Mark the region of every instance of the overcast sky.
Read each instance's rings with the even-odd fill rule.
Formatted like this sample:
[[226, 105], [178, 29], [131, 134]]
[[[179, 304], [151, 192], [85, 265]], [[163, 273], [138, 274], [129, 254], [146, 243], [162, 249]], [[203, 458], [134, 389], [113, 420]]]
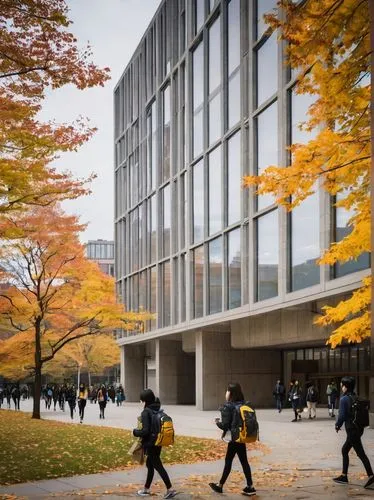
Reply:
[[70, 122], [79, 116], [90, 117], [91, 125], [99, 128], [94, 137], [76, 153], [69, 153], [62, 156], [55, 164], [60, 168], [71, 170], [76, 177], [87, 177], [92, 171], [98, 175], [92, 186], [92, 194], [75, 201], [64, 203], [65, 210], [81, 216], [81, 221], [90, 223], [81, 238], [82, 242], [92, 239], [113, 239], [113, 201], [113, 89], [131, 57], [156, 10], [161, 0], [66, 0], [71, 10], [70, 18], [74, 23], [70, 29], [77, 37], [81, 45], [85, 45], [89, 40], [93, 50], [95, 63], [102, 67], [111, 67], [111, 79], [104, 88], [97, 88], [80, 91], [70, 86], [51, 93], [46, 100], [42, 115], [42, 119], [54, 119], [59, 122]]

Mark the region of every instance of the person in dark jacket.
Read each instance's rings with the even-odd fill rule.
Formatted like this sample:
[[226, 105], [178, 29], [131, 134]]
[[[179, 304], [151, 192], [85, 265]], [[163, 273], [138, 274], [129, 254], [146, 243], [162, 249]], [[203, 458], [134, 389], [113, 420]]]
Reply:
[[107, 402], [107, 391], [105, 385], [102, 385], [97, 394], [97, 399], [99, 404], [100, 414], [99, 416], [101, 420], [105, 418], [105, 410]]
[[285, 388], [283, 384], [280, 380], [277, 380], [277, 382], [274, 388], [273, 393], [276, 403], [276, 407], [279, 413], [282, 411], [285, 393]]
[[374, 484], [374, 474], [369, 460], [364, 450], [361, 439], [364, 429], [357, 428], [352, 421], [351, 414], [351, 410], [355, 385], [355, 378], [347, 376], [342, 378], [341, 383], [341, 388], [343, 395], [340, 400], [339, 413], [335, 426], [336, 431], [338, 433], [344, 423], [347, 435], [346, 440], [342, 448], [343, 465], [342, 474], [339, 476], [333, 479], [336, 483], [343, 484], [348, 484], [349, 451], [353, 448], [365, 467], [368, 479], [364, 487], [367, 488], [373, 484]]
[[151, 496], [150, 488], [153, 480], [155, 470], [158, 472], [167, 489], [164, 498], [173, 498], [177, 493], [172, 487], [169, 476], [163, 465], [160, 457], [161, 451], [161, 446], [154, 446], [152, 435], [152, 419], [153, 413], [160, 411], [160, 402], [151, 389], [145, 389], [140, 394], [140, 401], [144, 403], [144, 408], [141, 414], [141, 428], [133, 429], [133, 435], [140, 438], [146, 457], [147, 455], [146, 466], [148, 470], [146, 481], [143, 489], [142, 489], [137, 492], [138, 496]]
[[76, 405], [76, 390], [74, 385], [71, 385], [67, 388], [66, 393], [66, 400], [68, 403], [70, 410], [71, 419], [73, 419], [73, 415]]
[[11, 392], [11, 393], [15, 408], [15, 410], [20, 410], [20, 400], [21, 394], [20, 389], [18, 384], [16, 384], [13, 388]]
[[311, 383], [307, 390], [306, 399], [309, 416], [309, 419], [315, 419], [316, 417], [316, 408], [318, 400], [319, 394], [317, 389], [314, 384], [315, 383]]
[[[238, 456], [248, 485], [243, 489], [242, 493], [247, 496], [251, 496], [256, 495], [256, 491], [253, 485], [250, 465], [248, 464], [246, 445], [245, 443], [238, 443], [234, 441], [230, 441], [228, 444], [225, 460], [225, 466], [220, 480], [218, 484], [214, 483], [208, 483], [212, 490], [218, 493], [223, 493], [223, 487], [231, 471], [233, 460], [236, 454]], [[226, 394], [225, 396], [226, 402], [222, 408], [220, 408], [221, 414], [221, 419], [217, 418], [215, 422], [218, 428], [224, 431], [224, 436], [230, 431], [231, 431], [235, 406], [239, 404], [244, 404], [244, 396], [241, 387], [239, 383], [230, 383], [227, 388]]]
[[300, 411], [301, 403], [302, 390], [299, 384], [298, 380], [295, 380], [293, 384], [292, 388], [290, 392], [290, 399], [292, 407], [295, 417], [292, 421], [292, 422], [296, 422], [301, 419], [301, 415]]

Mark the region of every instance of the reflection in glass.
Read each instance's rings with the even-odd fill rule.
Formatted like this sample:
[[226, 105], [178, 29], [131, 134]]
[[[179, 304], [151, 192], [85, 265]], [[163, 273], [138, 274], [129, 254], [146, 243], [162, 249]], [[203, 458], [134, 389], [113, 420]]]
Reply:
[[209, 30], [209, 91], [209, 95], [220, 85], [221, 81], [221, 53], [220, 46], [221, 48], [220, 31], [220, 18], [218, 17], [212, 25]]
[[[150, 299], [150, 308], [149, 308], [151, 313], [156, 313], [156, 305], [157, 283], [157, 275], [156, 266], [155, 266], [151, 268]], [[152, 319], [151, 322], [151, 329], [155, 329], [156, 325], [156, 319]]]
[[278, 48], [276, 34], [274, 32], [257, 51], [257, 106], [261, 105], [266, 100], [277, 92], [277, 82], [278, 74], [277, 67], [278, 69], [277, 56]]
[[219, 92], [209, 103], [209, 145], [213, 144], [216, 141], [221, 137], [221, 93]]
[[193, 123], [193, 129], [194, 127], [193, 136], [193, 158], [197, 157], [203, 150], [203, 111], [202, 109], [194, 114]]
[[231, 0], [228, 6], [228, 74], [230, 75], [240, 64], [240, 58], [241, 54], [240, 47], [240, 0]]
[[232, 309], [241, 306], [241, 240], [240, 229], [241, 228], [228, 232], [228, 263], [227, 261], [228, 269], [227, 275], [228, 277], [228, 309]]
[[180, 320], [183, 323], [186, 319], [186, 265], [186, 255], [182, 254], [180, 258], [180, 278], [181, 286], [180, 290], [181, 296]]
[[292, 132], [291, 130], [293, 144], [297, 143], [301, 144], [305, 144], [314, 138], [317, 133], [316, 128], [309, 132], [309, 131], [300, 130], [300, 125], [305, 122], [309, 120], [308, 111], [309, 107], [316, 101], [316, 96], [308, 94], [297, 94], [293, 88], [291, 95], [291, 114]]
[[319, 217], [319, 199], [318, 192], [310, 196], [291, 212], [291, 256], [292, 272], [291, 279], [292, 291], [297, 290], [320, 283], [320, 268], [316, 261], [320, 256]]
[[164, 120], [163, 129], [163, 180], [165, 181], [170, 178], [170, 139], [171, 141], [170, 132], [170, 86], [167, 86], [163, 92], [163, 122]]
[[156, 102], [153, 102], [151, 109], [151, 114], [152, 132], [151, 155], [151, 189], [154, 190], [156, 186], [157, 166], [157, 125], [156, 106]]
[[205, 15], [205, 0], [195, 0], [195, 35], [199, 30], [204, 23]]
[[[343, 207], [335, 207], [335, 241], [338, 242], [342, 240], [350, 234], [352, 230], [352, 226], [349, 225], [349, 221], [354, 214], [354, 210], [347, 210]], [[335, 277], [340, 277], [355, 272], [366, 269], [370, 267], [370, 257], [369, 253], [363, 253], [355, 260], [351, 260], [345, 263], [335, 263]], [[338, 194], [336, 197], [336, 201], [338, 201], [345, 198], [348, 193], [343, 194]]]
[[163, 306], [163, 326], [165, 327], [170, 325], [171, 321], [171, 270], [170, 261], [162, 263], [162, 288], [163, 300], [162, 298]]
[[222, 311], [222, 280], [223, 272], [222, 270], [223, 260], [222, 237], [219, 237], [209, 243], [209, 275], [208, 279], [209, 285], [209, 313], [212, 314]]
[[240, 76], [240, 71], [237, 71], [230, 79], [228, 83], [228, 129], [232, 128], [240, 119], [241, 109], [241, 99]]
[[269, 13], [274, 13], [273, 9], [277, 7], [277, 0], [257, 0], [257, 39], [259, 39], [269, 26], [265, 23], [263, 15]]
[[162, 191], [163, 197], [163, 256], [166, 257], [170, 255], [170, 247], [171, 225], [171, 204], [170, 187], [169, 183]]
[[279, 260], [278, 217], [278, 210], [273, 211], [257, 219], [257, 300], [261, 301], [278, 295], [278, 266]]
[[196, 48], [193, 53], [193, 110], [195, 110], [202, 104], [204, 95], [204, 70], [203, 47], [202, 41]]
[[199, 161], [196, 165], [193, 166], [193, 239], [194, 243], [201, 241], [204, 237], [204, 174], [203, 161]]
[[151, 256], [151, 262], [154, 262], [156, 260], [157, 240], [157, 218], [156, 199], [156, 195], [152, 195], [150, 199], [150, 220], [151, 240], [151, 244], [150, 248], [151, 252], [150, 258]]
[[228, 200], [228, 226], [240, 220], [241, 216], [241, 197], [242, 191], [241, 184], [242, 180], [241, 171], [241, 149], [240, 132], [238, 132], [228, 140], [228, 163], [227, 178]]
[[[278, 124], [277, 101], [267, 108], [256, 118], [257, 128], [257, 173], [261, 174], [264, 169], [271, 165], [278, 165]], [[260, 210], [274, 203], [274, 197], [271, 195], [259, 195], [257, 198], [257, 208]]]
[[139, 278], [139, 309], [142, 310], [147, 310], [147, 271], [144, 271], [140, 273]]
[[131, 251], [132, 271], [136, 271], [138, 269], [139, 247], [139, 224], [138, 207], [130, 214], [131, 234]]
[[203, 246], [193, 249], [193, 279], [194, 283], [193, 292], [193, 302], [194, 312], [193, 317], [196, 318], [202, 317], [204, 312], [204, 300], [203, 285], [204, 277], [203, 279], [204, 267], [204, 250]]
[[180, 176], [180, 229], [181, 227], [180, 234], [180, 248], [182, 249], [185, 247], [186, 241], [187, 215], [188, 215], [187, 208], [187, 190], [186, 175], [185, 173]]
[[209, 154], [209, 227], [209, 236], [222, 229], [222, 176], [221, 153], [221, 147], [219, 146]]

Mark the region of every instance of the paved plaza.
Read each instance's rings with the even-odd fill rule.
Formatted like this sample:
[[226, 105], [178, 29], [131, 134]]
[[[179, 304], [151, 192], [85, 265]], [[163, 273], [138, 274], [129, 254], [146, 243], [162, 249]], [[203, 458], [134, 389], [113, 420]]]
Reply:
[[[351, 455], [351, 464], [350, 473], [351, 483], [348, 487], [333, 484], [331, 480], [341, 468], [340, 449], [344, 440], [345, 432], [335, 433], [333, 419], [328, 417], [327, 408], [319, 408], [317, 412], [317, 420], [307, 420], [305, 413], [301, 422], [292, 423], [293, 414], [288, 408], [280, 414], [274, 410], [258, 410], [258, 419], [260, 423], [260, 439], [264, 446], [263, 450], [250, 451], [249, 456], [254, 474], [258, 479], [258, 497], [265, 500], [276, 497], [304, 499], [311, 498], [332, 498], [340, 499], [353, 497], [374, 498], [374, 492], [361, 488], [365, 481], [364, 470], [353, 451]], [[29, 498], [74, 498], [121, 498], [133, 496], [138, 486], [142, 485], [145, 477], [145, 470], [141, 467], [134, 467], [126, 470], [71, 478], [65, 478], [0, 488], [0, 495], [12, 494]], [[223, 467], [223, 461], [213, 461], [204, 463], [168, 466], [172, 480], [182, 493], [176, 498], [201, 498], [218, 496], [209, 490], [207, 483], [213, 480], [218, 480]], [[201, 412], [192, 406], [182, 406], [164, 405], [165, 411], [173, 417], [177, 435], [183, 435], [219, 439], [220, 434], [213, 422], [218, 413], [214, 411]], [[125, 403], [121, 408], [111, 403], [107, 405], [105, 421], [99, 420], [99, 405], [87, 403], [83, 427], [87, 425], [107, 426], [132, 429], [142, 408], [141, 403]], [[363, 440], [369, 458], [374, 464], [374, 430], [366, 429]], [[63, 412], [50, 410], [44, 411], [43, 404], [42, 418], [53, 419], [65, 422], [71, 422], [68, 411]], [[225, 498], [240, 498], [239, 493], [230, 493], [230, 488], [237, 489], [242, 485], [242, 476], [234, 472], [232, 485], [226, 488]], [[32, 400], [21, 402], [22, 411], [31, 411]], [[239, 462], [235, 462], [234, 471], [240, 470]], [[194, 493], [189, 493], [189, 485], [194, 485]], [[72, 422], [80, 426], [77, 415]]]

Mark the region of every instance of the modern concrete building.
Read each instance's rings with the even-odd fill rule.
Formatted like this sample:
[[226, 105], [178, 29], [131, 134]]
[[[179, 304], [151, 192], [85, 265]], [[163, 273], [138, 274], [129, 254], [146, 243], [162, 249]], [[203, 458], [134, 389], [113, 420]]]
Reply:
[[360, 394], [369, 392], [370, 344], [345, 346], [334, 350], [325, 347], [328, 331], [312, 325], [325, 303], [333, 304], [354, 290], [369, 271], [369, 256], [332, 268], [317, 265], [318, 258], [331, 241], [339, 241], [349, 229], [347, 224], [350, 214], [333, 206], [333, 201], [316, 185], [316, 192], [290, 214], [275, 205], [272, 196], [256, 196], [253, 191], [241, 189], [242, 178], [247, 174], [259, 172], [269, 164], [287, 165], [290, 160], [287, 145], [309, 140], [313, 135], [299, 129], [313, 98], [295, 93], [296, 73], [289, 70], [284, 61], [284, 43], [277, 43], [277, 34], [266, 29], [262, 15], [273, 8], [277, 2], [266, 0], [163, 0], [115, 89], [115, 258], [118, 295], [130, 310], [142, 308], [156, 313], [143, 332], [117, 332], [122, 352], [122, 379], [129, 400], [138, 401], [139, 390], [146, 386], [154, 388], [163, 402], [196, 404], [200, 409], [215, 409], [222, 401], [228, 381], [240, 381], [248, 398], [257, 405], [272, 405], [272, 387], [279, 376], [287, 383], [292, 377], [299, 378], [303, 384], [312, 379], [318, 383], [323, 399], [328, 381], [348, 373], [357, 376]]
[[114, 241], [98, 239], [99, 240], [89, 240], [86, 246], [86, 254], [87, 258], [96, 262], [97, 262], [102, 271], [110, 276], [114, 276]]

